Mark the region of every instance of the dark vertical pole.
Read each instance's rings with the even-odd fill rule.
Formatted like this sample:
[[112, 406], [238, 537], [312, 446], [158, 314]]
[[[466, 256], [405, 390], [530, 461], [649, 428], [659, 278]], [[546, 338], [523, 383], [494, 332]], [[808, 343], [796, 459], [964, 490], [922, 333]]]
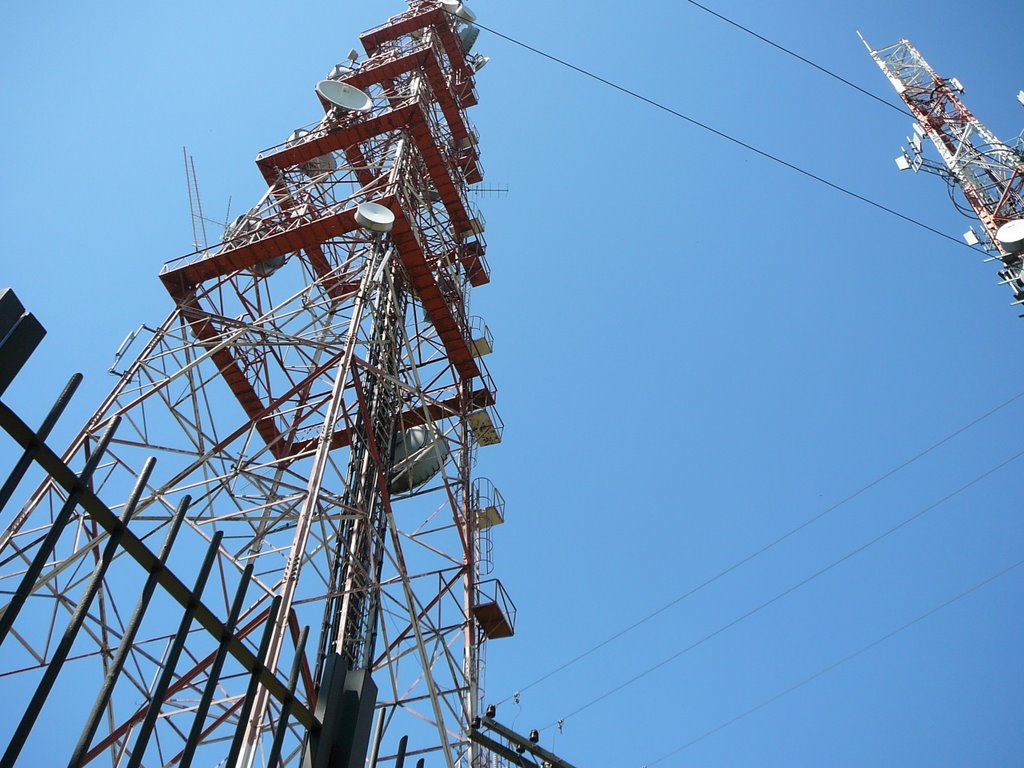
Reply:
[[36, 444], [28, 446], [0, 490], [0, 510], [6, 506], [18, 485], [31, 465], [40, 445], [44, 443], [50, 432], [56, 424], [83, 379], [82, 374], [76, 373], [71, 378], [49, 412], [36, 433]]
[[194, 586], [177, 631], [164, 662], [163, 669], [150, 698], [149, 706], [139, 732], [126, 768], [139, 768], [155, 726], [167, 690], [171, 683], [176, 665], [184, 646], [198, 604], [217, 555], [223, 535], [221, 530], [214, 534], [197, 576]]
[[53, 653], [36, 690], [0, 762], [0, 768], [9, 768], [13, 767], [64, 664], [95, 597], [101, 586], [109, 566], [118, 550], [120, 542], [153, 470], [155, 458], [148, 458], [128, 499], [118, 528], [111, 532], [90, 580], [60, 641]]
[[37, 550], [14, 594], [0, 616], [0, 646], [4, 642], [21, 610], [31, 593], [42, 570], [56, 546], [63, 531], [69, 522], [78, 504], [78, 500], [103, 456], [110, 441], [120, 421], [120, 417], [114, 419], [100, 439], [93, 454], [88, 459], [75, 487], [56, 516], [47, 534]]
[[229, 641], [232, 639], [252, 575], [254, 566], [250, 562], [243, 571], [225, 626], [223, 634], [220, 639], [216, 655], [209, 669], [208, 679], [199, 703], [179, 764], [184, 768], [190, 766], [200, 739], [208, 712], [219, 682], [220, 676], [227, 654]]
[[281, 703], [281, 711], [266, 765], [271, 768], [279, 761], [284, 739], [287, 732], [288, 723], [295, 691], [304, 658], [305, 646], [309, 631], [309, 626], [303, 628], [296, 646], [295, 654], [288, 682], [288, 694]]
[[408, 742], [408, 735], [403, 735], [399, 742], [395, 760], [395, 768], [404, 768], [404, 762], [405, 760]]
[[133, 646], [135, 638], [158, 582], [159, 576], [166, 562], [192, 498], [186, 495], [180, 502], [158, 556], [158, 564], [149, 574], [143, 588], [142, 593], [125, 629], [122, 639], [109, 666], [104, 680], [79, 740], [68, 764], [68, 768], [80, 768], [84, 763], [85, 757], [128, 655]]
[[225, 765], [233, 767], [237, 762], [242, 749], [248, 720], [251, 714], [255, 698], [259, 685], [259, 678], [265, 667], [266, 658], [281, 602], [281, 596], [276, 596], [271, 606], [256, 658], [256, 663], [251, 673], [248, 687], [245, 695], [244, 702], [239, 712], [236, 730]]

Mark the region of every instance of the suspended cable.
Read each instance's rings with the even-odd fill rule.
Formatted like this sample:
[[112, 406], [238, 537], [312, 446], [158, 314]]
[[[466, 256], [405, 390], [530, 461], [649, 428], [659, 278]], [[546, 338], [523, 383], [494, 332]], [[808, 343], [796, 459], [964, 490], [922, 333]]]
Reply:
[[[599, 650], [615, 640], [625, 635], [757, 558], [894, 475], [903, 470], [970, 429], [1023, 397], [1024, 389], [1010, 398], [989, 410], [863, 486], [836, 503], [784, 533], [765, 545], [636, 621], [526, 685], [517, 689], [521, 693], [543, 682]], [[499, 702], [500, 705], [512, 697], [507, 697]]]
[[912, 627], [1024, 565], [1024, 560], [1020, 560], [966, 589], [888, 633], [880, 637], [765, 700], [652, 761], [645, 764], [645, 768], [649, 768], [687, 749], [792, 693]]
[[[746, 620], [827, 573], [965, 491], [1024, 456], [1024, 449], [988, 470], [936, 501], [898, 523], [798, 582], [687, 646], [596, 697], [561, 718], [563, 722], [575, 716], [624, 689]], [[556, 721], [543, 727], [547, 729], [557, 724]]]
[[473, 21], [475, 25], [502, 39], [591, 79], [685, 121], [732, 143], [841, 193], [855, 199], [960, 246], [973, 250], [967, 243], [956, 237], [947, 234], [931, 226], [816, 174], [767, 151], [758, 148], [744, 141], [657, 101], [517, 39], [504, 34], [482, 24], [478, 21]]
[[777, 49], [825, 74], [868, 97], [896, 111], [905, 116], [916, 119], [909, 111], [857, 85], [825, 67], [766, 37], [714, 10], [694, 0], [685, 0], [691, 5]]

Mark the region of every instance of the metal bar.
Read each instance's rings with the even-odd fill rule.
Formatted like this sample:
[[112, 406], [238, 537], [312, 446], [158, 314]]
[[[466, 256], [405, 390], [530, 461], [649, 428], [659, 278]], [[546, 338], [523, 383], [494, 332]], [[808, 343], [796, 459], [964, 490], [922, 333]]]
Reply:
[[217, 688], [223, 666], [227, 656], [228, 642], [235, 631], [244, 602], [248, 586], [255, 566], [251, 563], [244, 568], [225, 626], [225, 632], [220, 639], [215, 658], [210, 667], [207, 683], [196, 711], [194, 720], [186, 741], [186, 745], [180, 760], [181, 765], [190, 766], [200, 739], [208, 712]]
[[26, 571], [11, 600], [0, 615], [0, 646], [7, 637], [17, 617], [31, 593], [36, 581], [78, 505], [79, 499], [87, 489], [86, 486], [99, 463], [120, 422], [118, 418], [113, 421], [101, 437], [94, 452], [89, 458], [81, 474], [76, 476], [68, 498], [55, 518], [47, 534]]
[[[89, 762], [116, 742], [133, 728], [145, 716], [147, 708], [144, 704], [140, 709], [129, 716], [116, 728], [108, 734], [87, 753], [85, 762]], [[196, 678], [205, 671], [215, 658], [216, 650], [198, 662], [189, 670], [180, 675], [167, 692], [166, 696], [173, 696], [191, 686]], [[263, 623], [270, 608], [260, 612], [235, 635], [238, 640], [242, 640]], [[237, 706], [233, 705], [229, 709], [232, 713]]]
[[[351, 369], [362, 316], [368, 300], [365, 294], [369, 287], [368, 270], [361, 278], [361, 291], [354, 304], [349, 329], [346, 335], [345, 350], [335, 369], [335, 377], [324, 417], [320, 438], [309, 470], [306, 494], [297, 515], [294, 537], [284, 569], [284, 578], [280, 590], [283, 606], [280, 617], [275, 615], [268, 626], [278, 623], [268, 640], [267, 655], [259, 659], [273, 675], [283, 643], [288, 621], [306, 556], [306, 547], [321, 500], [321, 491], [330, 459], [332, 435], [339, 415], [343, 413], [344, 394]], [[259, 726], [268, 705], [267, 694], [263, 693], [255, 704], [256, 711], [247, 735], [243, 734], [247, 750], [253, 750], [258, 739]]]
[[[483, 726], [496, 732], [518, 746], [523, 748], [556, 768], [573, 768], [573, 766], [553, 753], [532, 742], [522, 735], [486, 716], [482, 720]], [[471, 739], [474, 732], [471, 732]]]
[[134, 611], [126, 627], [121, 641], [111, 663], [79, 740], [68, 764], [68, 768], [78, 768], [85, 763], [86, 754], [125, 662], [133, 646], [135, 638], [158, 582], [158, 575], [163, 569], [191, 501], [190, 496], [185, 496], [179, 504], [159, 554], [157, 565], [150, 571]]
[[186, 607], [177, 632], [165, 659], [161, 675], [151, 695], [146, 717], [143, 721], [128, 763], [126, 768], [139, 768], [155, 726], [167, 689], [170, 685], [176, 665], [184, 646], [197, 606], [218, 553], [223, 532], [219, 531], [214, 534], [198, 573], [192, 592], [192, 597]]
[[408, 735], [403, 735], [400, 739], [395, 760], [395, 768], [404, 768], [404, 765], [408, 743]]
[[[275, 635], [277, 617], [282, 605], [283, 599], [279, 594], [274, 599], [266, 622], [257, 657], [257, 667], [253, 669], [245, 696], [243, 705], [238, 715], [238, 723], [225, 766], [235, 767], [244, 744], [249, 723], [260, 681], [260, 672], [266, 661], [271, 642]], [[258, 725], [252, 729], [251, 737], [253, 745], [258, 738], [259, 729]]]
[[378, 757], [385, 726], [385, 722], [387, 711], [387, 707], [381, 707], [378, 713], [377, 721], [371, 745], [371, 750], [368, 763], [368, 768], [377, 768]]
[[[44, 442], [69, 403], [83, 378], [82, 373], [76, 373], [71, 378], [45, 418], [36, 433], [35, 437], [39, 444]], [[26, 448], [8, 478], [0, 489], [0, 510], [5, 507], [30, 466], [39, 448], [38, 444]]]
[[[214, 719], [210, 725], [205, 728], [201, 735], [201, 739], [204, 739], [231, 717], [242, 704], [242, 700], [238, 699], [233, 703], [228, 706]], [[164, 768], [169, 768], [176, 765], [182, 754], [180, 751], [176, 756], [167, 761]]]
[[525, 768], [533, 768], [533, 763], [525, 761], [522, 757], [509, 748], [485, 735], [477, 730], [471, 730], [468, 737], [474, 742], [503, 757], [513, 764]]
[[[122, 549], [148, 571], [158, 570], [158, 582], [172, 599], [184, 607], [190, 599], [191, 593], [188, 587], [170, 570], [159, 565], [156, 555], [129, 529], [122, 539]], [[246, 645], [237, 637], [230, 642], [229, 652], [247, 672], [259, 668], [263, 684], [270, 693], [279, 699], [287, 692], [284, 683], [258, 661]], [[70, 492], [80, 487], [78, 477], [46, 444], [40, 446], [36, 460], [58, 485]], [[118, 524], [117, 518], [90, 488], [82, 487], [80, 503], [91, 518], [108, 532], [115, 530]], [[0, 401], [0, 426], [24, 448], [32, 444], [33, 432], [6, 404]], [[209, 608], [200, 602], [196, 609], [196, 621], [214, 637], [220, 637], [223, 631], [223, 624]], [[310, 709], [299, 700], [293, 704], [295, 719], [308, 728], [318, 727], [319, 723]]]
[[431, 659], [428, 655], [419, 622], [414, 619], [417, 615], [415, 597], [410, 582], [397, 527], [390, 505], [385, 502], [385, 510], [387, 517], [387, 528], [392, 540], [394, 564], [401, 580], [407, 609], [411, 618], [418, 652], [423, 670], [423, 675], [429, 695], [445, 760], [446, 768], [456, 768], [448, 743], [447, 732], [438, 696], [438, 689], [434, 681], [431, 665]]
[[120, 520], [122, 527], [111, 534], [96, 565], [92, 576], [43, 674], [42, 678], [23, 715], [0, 762], [0, 768], [13, 768], [47, 698], [68, 656], [109, 567], [119, 547], [120, 540], [135, 510], [157, 460], [151, 457], [145, 463], [127, 502]]
[[[311, 706], [315, 706], [316, 696], [309, 663], [307, 658], [303, 657], [302, 662], [301, 677], [306, 697]], [[289, 613], [289, 628], [291, 632], [293, 643], [297, 643], [299, 638], [299, 629], [297, 617], [293, 608]]]
[[278, 762], [287, 730], [295, 691], [305, 660], [305, 647], [309, 632], [309, 627], [307, 626], [302, 629], [296, 646], [294, 659], [288, 681], [289, 696], [281, 702], [281, 710], [273, 741], [267, 760], [266, 765], [271, 768]]

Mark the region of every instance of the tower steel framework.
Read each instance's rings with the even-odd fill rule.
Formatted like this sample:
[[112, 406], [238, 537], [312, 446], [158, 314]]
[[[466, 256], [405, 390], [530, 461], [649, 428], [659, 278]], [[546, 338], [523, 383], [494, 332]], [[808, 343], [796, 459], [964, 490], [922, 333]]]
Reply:
[[[980, 245], [1001, 263], [1000, 280], [1012, 290], [1016, 306], [1024, 305], [1024, 157], [1020, 138], [1014, 146], [1003, 142], [967, 109], [960, 96], [964, 89], [956, 78], [942, 78], [933, 70], [915, 47], [905, 39], [884, 48], [874, 49], [861, 37], [869, 52], [916, 120], [909, 143], [896, 162], [901, 169], [925, 170], [946, 179], [954, 202], [963, 213], [977, 217], [983, 229], [980, 238], [973, 228], [964, 235], [969, 245]], [[930, 139], [943, 162], [937, 163], [923, 158], [922, 138]], [[959, 202], [954, 193], [958, 188], [967, 204]]]
[[[319, 735], [346, 717], [366, 744], [368, 715], [386, 733], [379, 760], [392, 760], [396, 735], [410, 736], [410, 751], [437, 765], [484, 765], [488, 757], [469, 738], [469, 725], [480, 713], [485, 641], [514, 633], [515, 609], [498, 580], [491, 578], [491, 526], [504, 521], [504, 502], [492, 484], [474, 474], [478, 448], [501, 441], [502, 424], [494, 408], [496, 389], [482, 358], [493, 344], [484, 324], [469, 315], [472, 289], [489, 283], [482, 218], [466, 191], [482, 178], [477, 135], [465, 112], [478, 102], [473, 76], [486, 59], [469, 52], [476, 36], [472, 12], [460, 3], [412, 0], [407, 9], [360, 36], [366, 58], [337, 66], [316, 90], [325, 115], [255, 159], [269, 189], [259, 202], [226, 229], [223, 241], [166, 264], [158, 275], [175, 305], [160, 326], [141, 329], [118, 354], [119, 381], [61, 458], [92, 473], [82, 488], [131, 517], [130, 547], [113, 552], [66, 665], [75, 679], [56, 690], [63, 729], [74, 730], [113, 667], [146, 571], [160, 572], [151, 553], [174, 525], [181, 525], [167, 568], [193, 574], [207, 549], [207, 586], [158, 589], [105, 699], [95, 733], [79, 744], [79, 763], [176, 765], [193, 749], [201, 764], [223, 764], [234, 732], [243, 734], [233, 765], [265, 765], [278, 722], [288, 721], [280, 764], [307, 762]], [[7, 710], [14, 712], [52, 660], [58, 638], [112, 535], [52, 476], [44, 481], [0, 532], [0, 588], [14, 594], [29, 572], [21, 614], [2, 648], [0, 682]], [[30, 565], [49, 531], [59, 535], [36, 575]], [[179, 632], [174, 602], [191, 604], [196, 623]], [[298, 683], [293, 704], [279, 679], [293, 666]], [[303, 625], [312, 629], [305, 651], [300, 640]], [[138, 484], [133, 502], [115, 506]], [[63, 522], [60, 513], [70, 499], [73, 513]], [[342, 699], [356, 695], [355, 715]]]

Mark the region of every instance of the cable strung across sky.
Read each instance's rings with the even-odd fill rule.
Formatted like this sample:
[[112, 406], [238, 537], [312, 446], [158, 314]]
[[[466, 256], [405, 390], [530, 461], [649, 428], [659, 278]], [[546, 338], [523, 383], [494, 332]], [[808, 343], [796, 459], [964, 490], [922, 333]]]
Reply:
[[762, 35], [724, 15], [694, 0], [685, 0], [691, 5], [742, 31], [811, 67], [870, 98], [879, 103], [908, 117], [914, 117], [909, 111], [872, 93], [850, 81], [829, 69]]
[[985, 579], [971, 586], [882, 636], [865, 645], [754, 706], [655, 759], [644, 764], [644, 768], [650, 768], [674, 756], [805, 686], [852, 660], [858, 657], [956, 603], [1024, 565], [1024, 560], [1019, 560]]
[[575, 716], [624, 689], [753, 616], [787, 596], [793, 593], [917, 520], [938, 507], [976, 485], [1024, 456], [1024, 449], [1008, 458], [883, 532], [808, 576], [715, 630], [614, 687], [595, 697], [558, 720], [548, 724], [542, 730], [548, 729]]
[[475, 25], [502, 39], [660, 110], [689, 123], [801, 175], [886, 213], [962, 247], [974, 250], [959, 238], [947, 234], [910, 216], [887, 206], [769, 152], [759, 148], [712, 126], [631, 89], [607, 79], [593, 72], [475, 21]]
[[[891, 477], [927, 456], [942, 446], [1024, 397], [1024, 390], [1022, 390], [929, 446], [856, 490], [837, 502], [774, 539], [757, 550], [739, 560], [631, 624], [608, 637], [526, 685], [518, 688], [519, 694], [530, 689], [572, 666], [619, 638], [632, 631], [759, 557]], [[501, 705], [513, 697], [509, 696], [497, 702]]]

